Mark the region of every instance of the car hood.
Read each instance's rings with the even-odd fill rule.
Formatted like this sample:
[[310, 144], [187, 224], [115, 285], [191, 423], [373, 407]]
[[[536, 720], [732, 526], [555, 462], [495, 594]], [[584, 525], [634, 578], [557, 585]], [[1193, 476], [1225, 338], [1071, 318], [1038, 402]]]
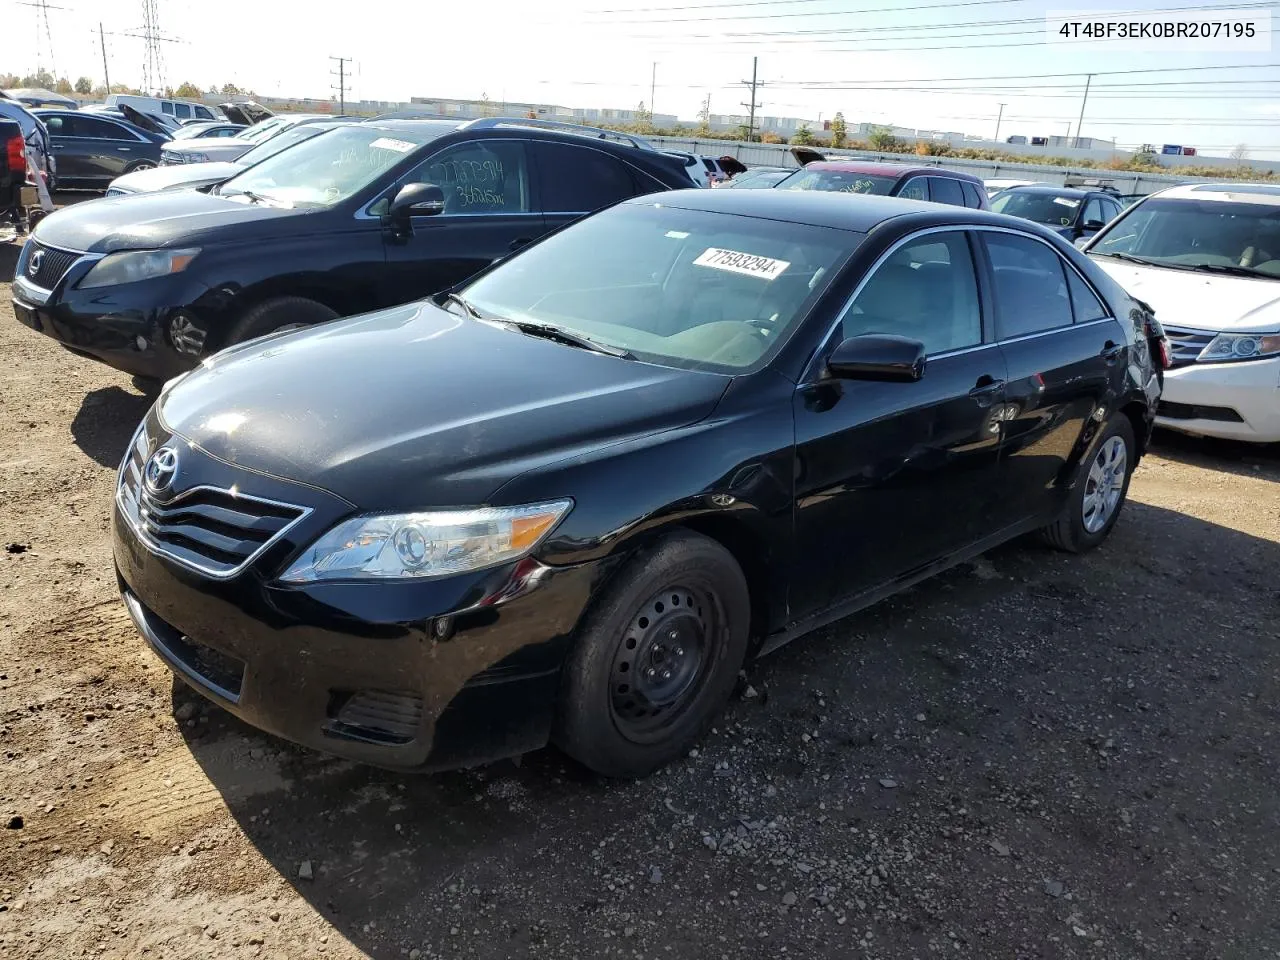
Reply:
[[111, 189], [119, 189], [131, 193], [147, 193], [170, 189], [201, 186], [225, 181], [243, 171], [244, 165], [230, 162], [207, 162], [201, 163], [164, 166], [138, 171], [116, 178], [110, 185]]
[[97, 199], [64, 207], [41, 220], [33, 233], [33, 239], [47, 245], [70, 251], [105, 253], [122, 250], [199, 245], [208, 233], [239, 224], [254, 224], [254, 238], [262, 239], [270, 235], [265, 228], [275, 221], [301, 223], [311, 212], [242, 202], [193, 190], [180, 190], [114, 198]]
[[228, 349], [174, 384], [160, 400], [160, 416], [168, 428], [215, 457], [242, 467], [327, 489], [366, 511], [485, 504], [503, 484], [530, 469], [615, 442], [686, 425], [709, 416], [730, 380], [724, 376], [680, 370], [607, 356], [510, 331], [419, 302], [306, 330], [272, 336]]
[[1103, 269], [1131, 295], [1151, 305], [1162, 326], [1213, 331], [1269, 332], [1280, 330], [1280, 280], [1254, 279], [1131, 264], [1106, 257], [1092, 257], [1093, 261]]

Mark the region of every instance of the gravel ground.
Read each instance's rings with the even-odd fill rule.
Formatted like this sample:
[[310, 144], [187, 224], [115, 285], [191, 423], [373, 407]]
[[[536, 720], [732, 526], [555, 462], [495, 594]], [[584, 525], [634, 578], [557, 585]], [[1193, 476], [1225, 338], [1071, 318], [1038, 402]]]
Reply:
[[[551, 750], [475, 771], [407, 778], [308, 753], [253, 731], [176, 685], [138, 639], [117, 599], [106, 534], [114, 468], [146, 403], [124, 376], [73, 356], [14, 322], [0, 283], [0, 738], [0, 957], [368, 957], [885, 958], [1272, 958], [1280, 956], [1280, 788], [1275, 745], [1279, 742], [1280, 456], [1265, 450], [1164, 437], [1134, 477], [1129, 504], [1107, 546], [1082, 559], [1016, 543], [788, 647], [757, 665], [716, 732], [684, 761], [640, 784], [600, 782]], [[17, 246], [0, 244], [0, 277], [10, 277]]]

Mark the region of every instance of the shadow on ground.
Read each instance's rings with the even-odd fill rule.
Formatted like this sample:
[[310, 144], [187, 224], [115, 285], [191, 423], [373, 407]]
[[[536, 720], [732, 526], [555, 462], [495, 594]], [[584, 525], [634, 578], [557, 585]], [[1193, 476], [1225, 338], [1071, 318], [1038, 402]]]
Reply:
[[1157, 430], [1153, 439], [1152, 452], [1167, 459], [1212, 470], [1224, 471], [1243, 476], [1253, 476], [1280, 482], [1280, 444], [1259, 444], [1214, 438], [1196, 437], [1168, 430]]
[[93, 390], [85, 395], [71, 423], [70, 427], [75, 443], [83, 452], [100, 465], [114, 467], [119, 465], [131, 437], [153, 401], [152, 397], [128, 392], [117, 385]]
[[755, 699], [735, 702], [695, 755], [640, 783], [607, 782], [587, 775], [552, 750], [477, 771], [407, 777], [320, 757], [251, 730], [221, 712], [186, 728], [191, 750], [256, 848], [346, 939], [377, 960], [397, 960], [415, 948], [424, 957], [693, 956], [922, 956], [932, 953], [997, 956], [1262, 956], [1280, 943], [1279, 776], [1274, 746], [1280, 731], [1280, 646], [1277, 642], [1279, 545], [1163, 509], [1131, 503], [1106, 547], [1079, 558], [1020, 544], [1008, 546], [789, 646], [750, 669]]

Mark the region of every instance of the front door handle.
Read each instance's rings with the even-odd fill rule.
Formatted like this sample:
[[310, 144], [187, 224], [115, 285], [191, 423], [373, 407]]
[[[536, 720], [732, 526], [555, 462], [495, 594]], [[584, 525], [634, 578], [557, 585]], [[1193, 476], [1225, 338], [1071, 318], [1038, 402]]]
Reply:
[[532, 238], [521, 237], [514, 240], [509, 244], [508, 249], [512, 251], [518, 250], [524, 246], [532, 242]]
[[131, 148], [127, 147], [119, 147], [116, 149], [120, 152], [131, 152]]
[[1109, 366], [1116, 362], [1123, 350], [1123, 346], [1115, 343], [1114, 341], [1108, 340], [1104, 345], [1100, 355]]
[[975, 400], [980, 407], [990, 406], [998, 393], [1004, 389], [1005, 382], [990, 375], [984, 375], [979, 377], [975, 385], [969, 392], [969, 397]]

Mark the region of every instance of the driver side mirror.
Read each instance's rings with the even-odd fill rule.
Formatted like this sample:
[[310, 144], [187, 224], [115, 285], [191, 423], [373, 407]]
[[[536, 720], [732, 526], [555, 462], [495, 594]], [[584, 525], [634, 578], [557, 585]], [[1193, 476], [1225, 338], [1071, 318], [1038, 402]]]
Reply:
[[827, 362], [827, 369], [832, 376], [842, 379], [899, 382], [916, 382], [922, 378], [926, 366], [925, 348], [922, 342], [901, 336], [882, 334], [870, 334], [847, 338], [838, 345]]
[[1103, 221], [1093, 220], [1084, 222], [1082, 230], [1086, 231], [1095, 232], [1102, 229], [1105, 224]]
[[445, 207], [445, 196], [443, 190], [435, 184], [417, 182], [404, 185], [392, 199], [387, 212], [388, 217], [399, 226], [407, 227], [411, 218], [415, 216], [433, 216], [441, 214]]

